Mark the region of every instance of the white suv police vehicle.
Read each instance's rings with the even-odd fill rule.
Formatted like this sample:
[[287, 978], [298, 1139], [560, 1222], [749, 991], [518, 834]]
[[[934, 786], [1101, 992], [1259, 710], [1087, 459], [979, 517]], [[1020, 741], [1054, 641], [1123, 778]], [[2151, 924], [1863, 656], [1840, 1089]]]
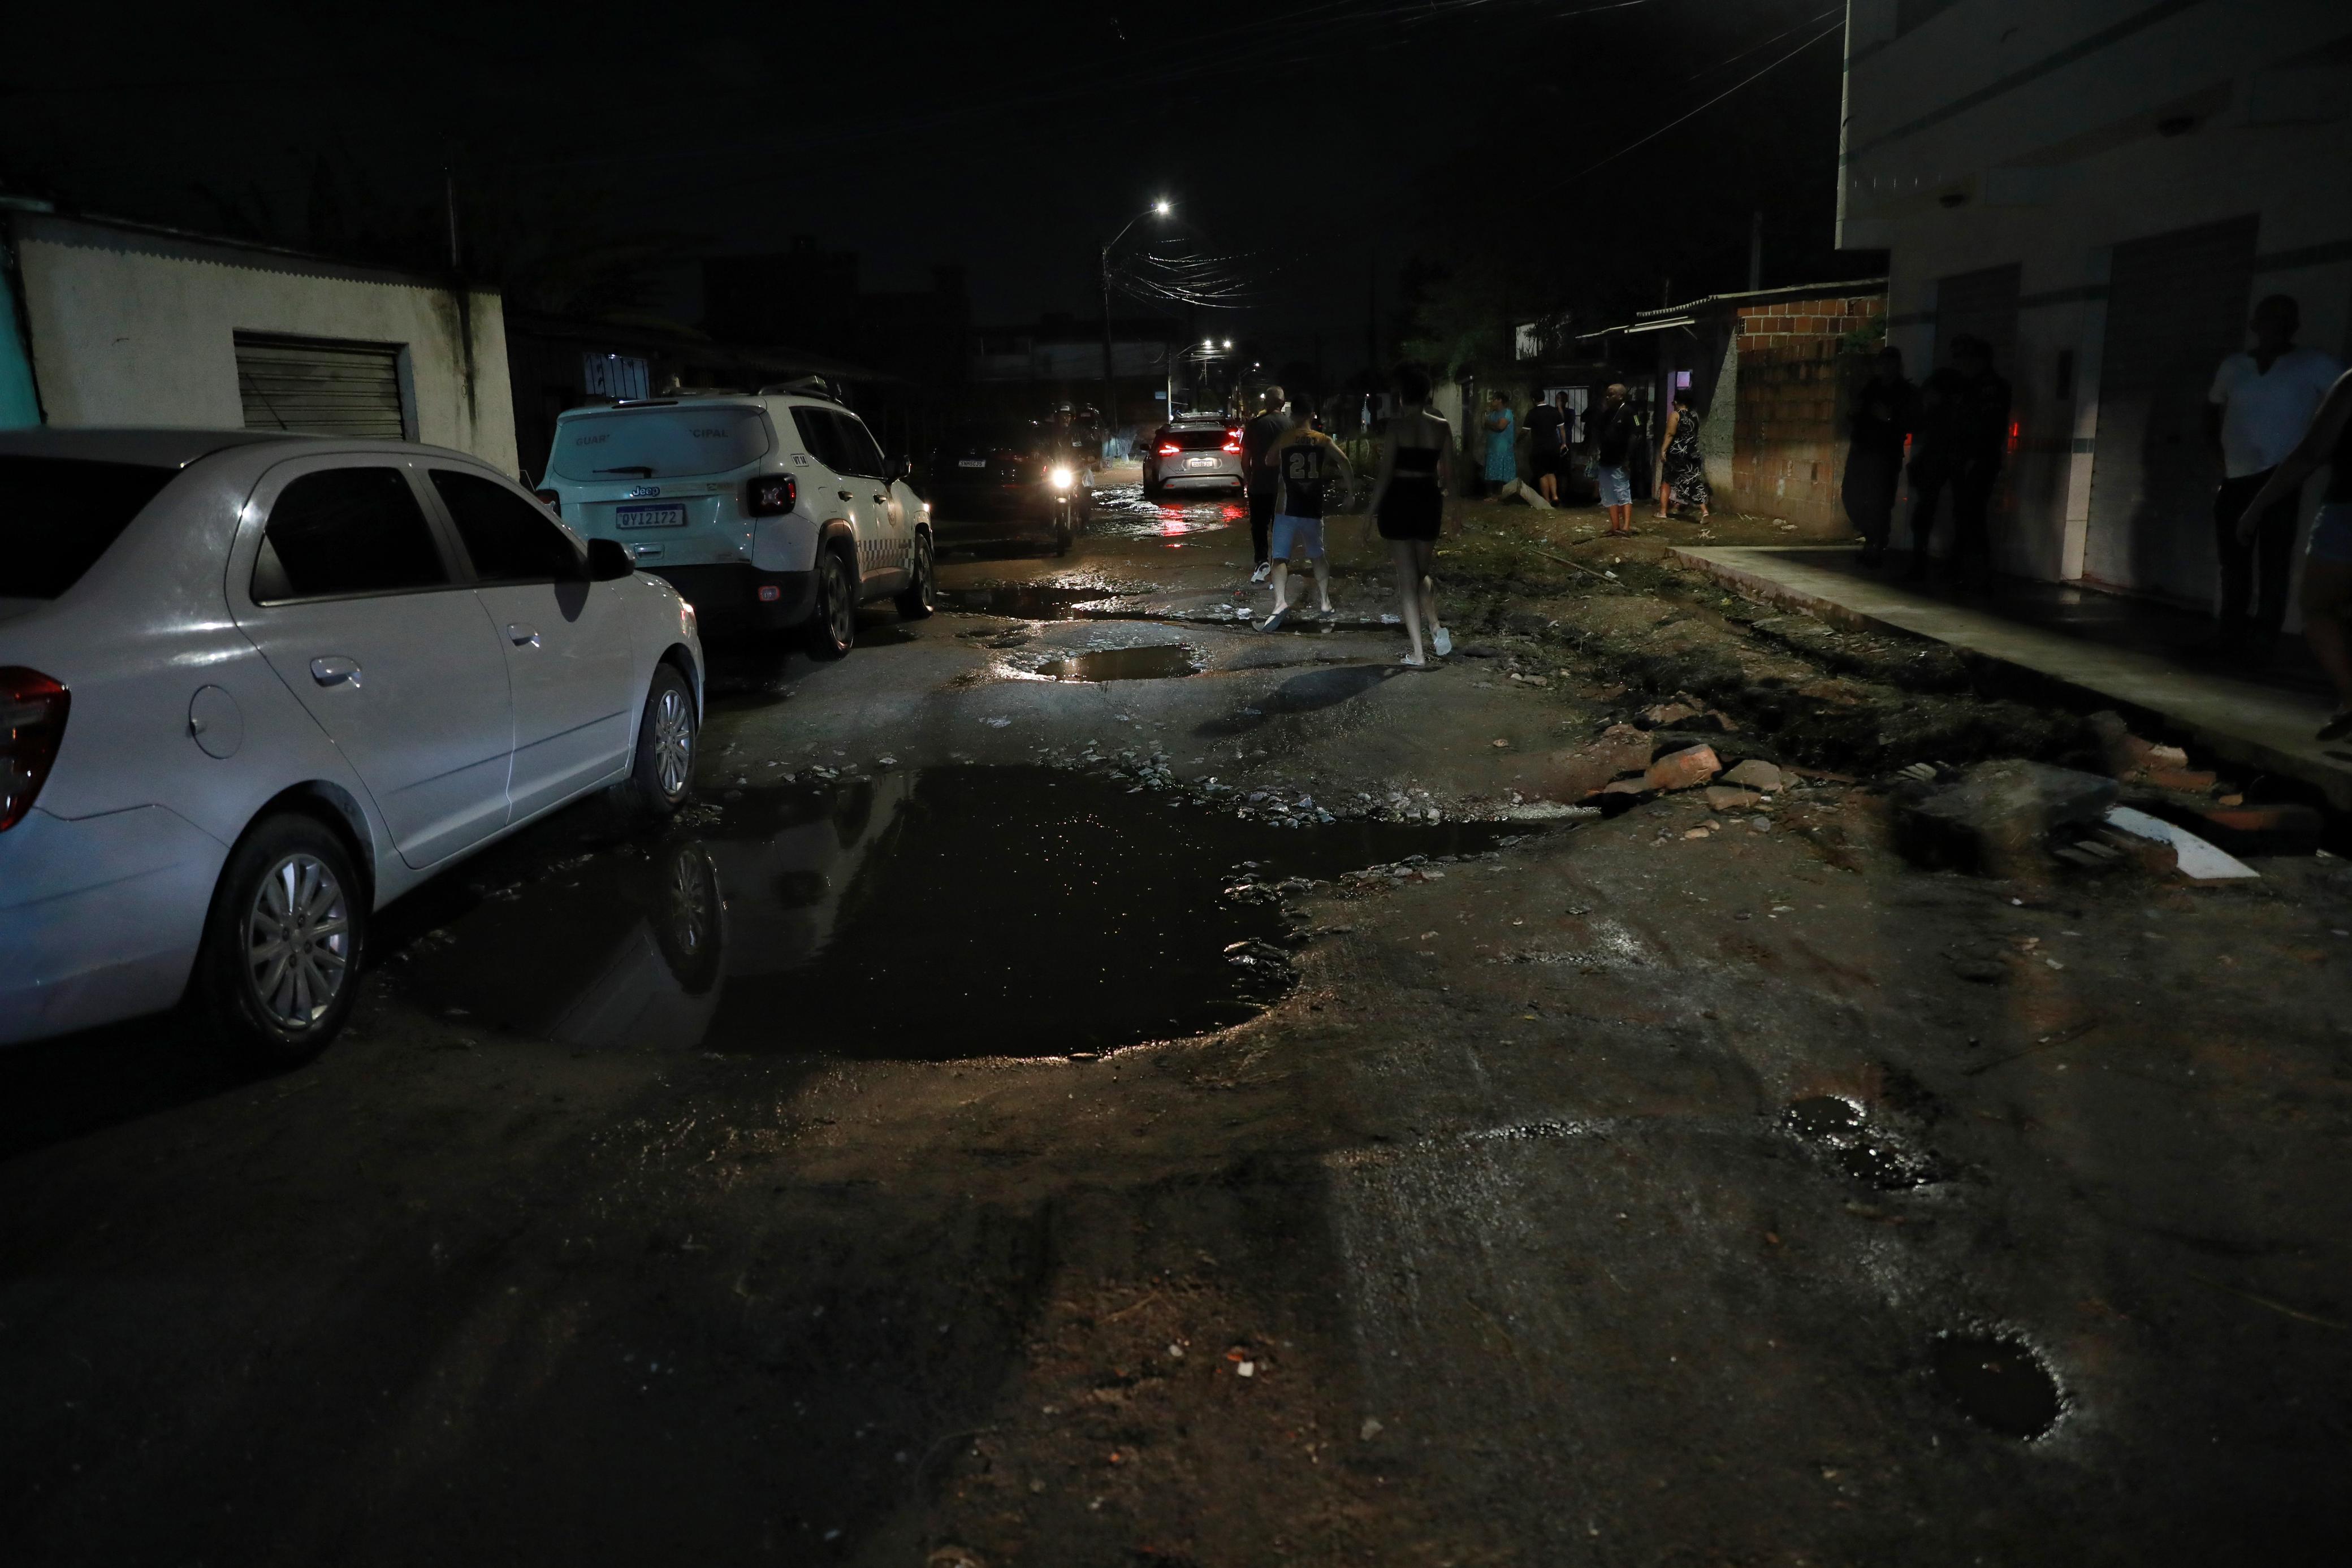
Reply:
[[541, 495], [581, 536], [618, 541], [641, 570], [668, 580], [696, 610], [704, 632], [803, 629], [818, 656], [839, 657], [855, 641], [856, 605], [887, 597], [909, 619], [927, 616], [933, 606], [933, 546], [929, 507], [906, 483], [907, 463], [887, 461], [864, 422], [837, 401], [795, 389], [755, 394], [688, 394], [573, 409], [560, 415]]

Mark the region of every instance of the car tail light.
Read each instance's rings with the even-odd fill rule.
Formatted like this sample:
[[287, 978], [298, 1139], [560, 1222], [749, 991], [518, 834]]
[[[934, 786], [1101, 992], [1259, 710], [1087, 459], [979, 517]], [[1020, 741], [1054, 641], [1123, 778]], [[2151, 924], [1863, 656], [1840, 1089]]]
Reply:
[[1238, 434], [1228, 433], [1227, 437], [1220, 449], [1226, 454], [1237, 455], [1243, 450]]
[[1180, 444], [1171, 442], [1160, 444], [1157, 449], [1159, 455], [1176, 455], [1181, 454], [1181, 448]]
[[534, 491], [535, 497], [560, 517], [562, 511], [562, 507], [560, 493], [552, 489], [541, 488]]
[[0, 666], [0, 832], [8, 830], [23, 818], [39, 792], [57, 754], [70, 705], [70, 693], [48, 677], [26, 668]]
[[747, 482], [746, 508], [751, 517], [778, 516], [792, 512], [797, 504], [797, 484], [790, 475], [762, 475], [754, 476]]

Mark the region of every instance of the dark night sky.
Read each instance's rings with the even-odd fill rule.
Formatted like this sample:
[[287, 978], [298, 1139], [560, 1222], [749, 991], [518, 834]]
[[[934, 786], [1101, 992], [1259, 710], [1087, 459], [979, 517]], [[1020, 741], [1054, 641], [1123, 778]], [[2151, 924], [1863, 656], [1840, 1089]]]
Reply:
[[[1677, 296], [1744, 286], [1748, 210], [1768, 210], [1769, 281], [1794, 281], [1836, 265], [1829, 251], [1840, 52], [1829, 0], [1365, 0], [1233, 7], [1045, 3], [1024, 5], [604, 4], [516, 8], [412, 0], [382, 7], [160, 7], [137, 21], [117, 7], [43, 7], [16, 18], [0, 85], [12, 105], [0, 178], [91, 210], [218, 229], [218, 195], [271, 213], [282, 237], [298, 242], [311, 164], [322, 155], [351, 173], [352, 204], [424, 214], [436, 204], [447, 149], [472, 198], [506, 207], [510, 191], [557, 205], [590, 234], [671, 235], [699, 248], [757, 248], [805, 231], [865, 255], [870, 286], [915, 285], [931, 262], [965, 262], [983, 321], [1090, 308], [1094, 248], [1151, 196], [1168, 193], [1200, 246], [1242, 259], [1254, 305], [1216, 329], [1257, 333], [1270, 358], [1326, 334], [1335, 364], [1361, 359], [1368, 277], [1377, 271], [1385, 313], [1404, 256], [1506, 256], [1538, 292], [1653, 304], [1667, 273]], [[1801, 51], [1717, 106], [1590, 175], [1578, 172], [1795, 50]]]

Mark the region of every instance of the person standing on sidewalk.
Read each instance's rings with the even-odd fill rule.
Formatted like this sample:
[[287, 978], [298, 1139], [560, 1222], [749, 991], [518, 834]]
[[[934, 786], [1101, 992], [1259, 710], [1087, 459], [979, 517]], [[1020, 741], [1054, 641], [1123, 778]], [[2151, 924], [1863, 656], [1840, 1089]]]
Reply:
[[[2248, 506], [2310, 424], [2314, 413], [2345, 368], [2332, 354], [2294, 345], [2300, 308], [2293, 297], [2273, 294], [2256, 304], [2250, 323], [2253, 347], [2222, 361], [2209, 392], [2207, 434], [2224, 459], [2225, 476], [2214, 501], [2221, 598], [2212, 653], [2239, 655], [2252, 667], [2267, 664], [2284, 622], [2297, 517], [2296, 497], [2291, 494], [2259, 513]], [[2247, 612], [2250, 597], [2256, 600], [2251, 622]]]
[[1481, 423], [1486, 437], [1482, 476], [1484, 495], [1489, 498], [1497, 496], [1517, 477], [1516, 446], [1517, 421], [1503, 392], [1490, 394], [1487, 412]]
[[1935, 516], [1941, 493], [1948, 486], [1952, 500], [1954, 574], [1969, 587], [1981, 589], [1990, 585], [1990, 505], [2007, 448], [2011, 405], [2010, 383], [1993, 371], [1990, 344], [1970, 333], [1954, 339], [1951, 364], [1936, 371], [1923, 391], [1915, 454], [1910, 473], [1914, 497], [1912, 578], [1927, 578]]
[[1245, 428], [1241, 443], [1254, 555], [1253, 583], [1265, 581], [1271, 570], [1269, 555], [1270, 528], [1279, 487], [1278, 476], [1272, 466], [1271, 449], [1288, 429], [1282, 412], [1286, 395], [1280, 386], [1268, 386], [1262, 395], [1259, 415]]
[[1628, 402], [1627, 388], [1620, 382], [1607, 386], [1602, 404], [1587, 421], [1594, 445], [1600, 503], [1608, 509], [1608, 537], [1631, 537], [1633, 533], [1631, 519], [1633, 496], [1629, 465], [1637, 431], [1636, 417]]
[[1559, 471], [1565, 448], [1566, 412], [1549, 402], [1538, 401], [1525, 421], [1528, 438], [1528, 463], [1537, 478], [1538, 488], [1547, 502], [1556, 506], [1559, 502]]
[[[1450, 634], [1439, 622], [1432, 600], [1431, 567], [1444, 520], [1444, 499], [1451, 481], [1453, 434], [1449, 423], [1426, 406], [1433, 388], [1430, 375], [1417, 366], [1402, 366], [1396, 375], [1400, 406], [1388, 423], [1370, 507], [1381, 538], [1387, 540], [1397, 578], [1401, 616], [1410, 642], [1410, 653], [1400, 662], [1419, 670], [1452, 652]], [[1423, 622], [1430, 640], [1424, 648]]]
[[1299, 553], [1312, 560], [1318, 601], [1318, 615], [1327, 619], [1332, 614], [1323, 525], [1326, 509], [1337, 509], [1353, 492], [1353, 473], [1342, 452], [1329, 436], [1313, 427], [1311, 406], [1302, 398], [1292, 402], [1286, 434], [1271, 450], [1281, 486], [1270, 530], [1274, 609], [1256, 629], [1270, 632], [1281, 624], [1288, 609], [1286, 596], [1289, 559]]
[[2251, 548], [2270, 507], [2294, 506], [2304, 482], [2323, 465], [2331, 467], [2330, 478], [2308, 541], [2301, 601], [2306, 641], [2336, 689], [2336, 708], [2316, 735], [2324, 742], [2352, 737], [2352, 373], [2336, 378], [2299, 443], [2277, 464], [2244, 507], [2237, 526], [2239, 542]]
[[1712, 491], [1705, 476], [1705, 464], [1697, 445], [1701, 421], [1692, 392], [1681, 388], [1674, 393], [1662, 437], [1659, 460], [1658, 519], [1664, 520], [1675, 506], [1696, 507], [1701, 524], [1707, 522]]
[[1843, 502], [1850, 520], [1864, 538], [1863, 563], [1874, 567], [1884, 559], [1900, 482], [1905, 444], [1916, 423], [1917, 392], [1904, 377], [1901, 350], [1887, 346], [1874, 357], [1872, 376], [1856, 393], [1851, 419], [1849, 454], [1842, 483]]

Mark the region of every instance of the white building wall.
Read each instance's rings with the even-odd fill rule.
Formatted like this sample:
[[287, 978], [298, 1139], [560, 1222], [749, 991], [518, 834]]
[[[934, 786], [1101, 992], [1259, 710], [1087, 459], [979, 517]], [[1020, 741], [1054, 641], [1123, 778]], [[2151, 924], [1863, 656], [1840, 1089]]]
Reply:
[[37, 386], [47, 423], [63, 426], [159, 426], [236, 429], [244, 424], [233, 339], [237, 331], [401, 345], [403, 382], [421, 442], [469, 452], [511, 475], [519, 471], [501, 301], [496, 293], [448, 289], [221, 244], [159, 236], [97, 223], [43, 216], [18, 218], [15, 238]]
[[[2303, 308], [2301, 341], [2352, 358], [2352, 5], [2340, 0], [1958, 0], [1897, 37], [1898, 0], [1850, 0], [1840, 245], [1890, 251], [1890, 338], [1917, 378], [1938, 349], [1936, 287], [1947, 277], [2011, 263], [2021, 266], [2015, 359], [1998, 367], [2014, 384], [2021, 430], [1994, 533], [2002, 569], [2050, 580], [2082, 576], [2093, 490], [2099, 480], [2098, 406], [2109, 262], [2116, 245], [2251, 214], [2260, 220], [2247, 305], [2271, 292], [2294, 295]], [[2061, 354], [2072, 355], [2073, 395], [2059, 396]]]

